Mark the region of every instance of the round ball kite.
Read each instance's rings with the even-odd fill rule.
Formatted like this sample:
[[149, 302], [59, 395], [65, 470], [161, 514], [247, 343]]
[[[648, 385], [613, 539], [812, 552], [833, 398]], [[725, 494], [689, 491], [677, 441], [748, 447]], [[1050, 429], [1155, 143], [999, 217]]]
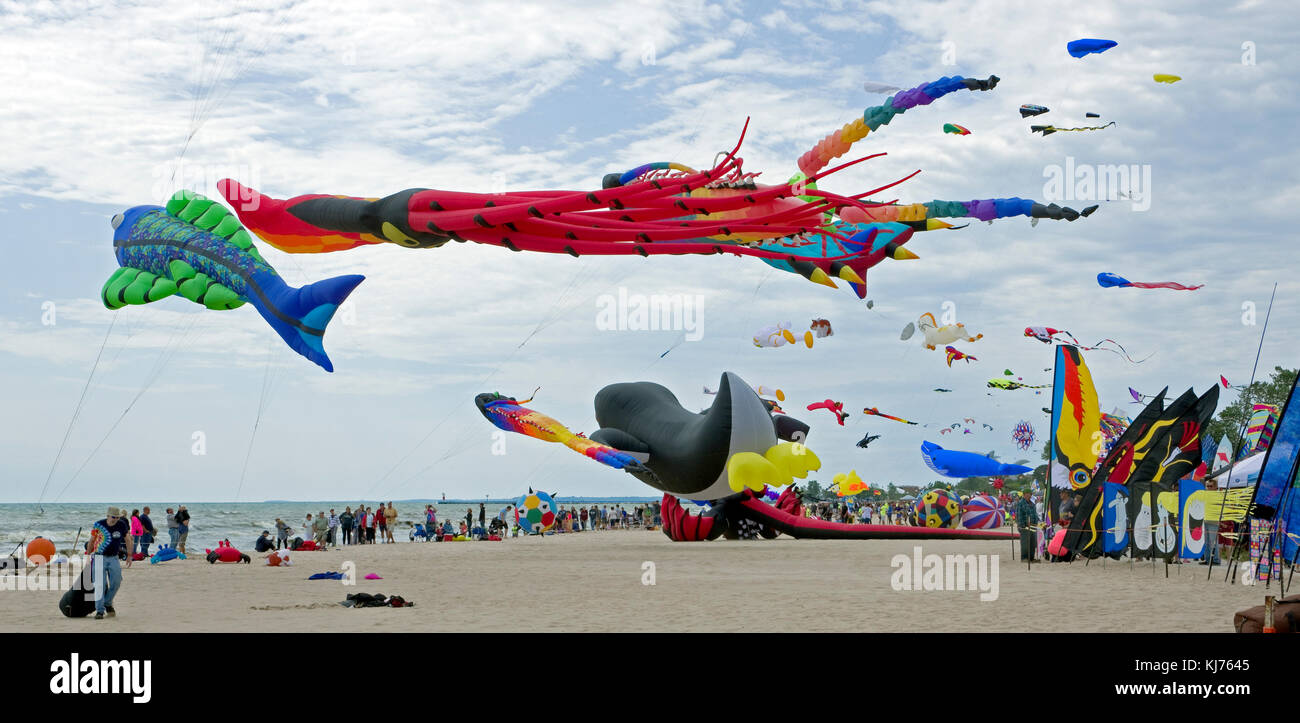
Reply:
[[1005, 520], [1005, 510], [997, 499], [985, 494], [977, 494], [971, 498], [965, 507], [961, 519], [961, 526], [967, 529], [996, 529], [1002, 527]]
[[932, 528], [954, 528], [960, 517], [961, 511], [961, 505], [957, 498], [951, 493], [943, 489], [932, 489], [923, 493], [914, 504], [918, 525]]
[[552, 528], [555, 522], [555, 504], [552, 496], [544, 492], [534, 492], [530, 489], [529, 493], [517, 501], [515, 513], [516, 523], [526, 532], [541, 534]]
[[1036, 439], [1035, 431], [1031, 424], [1026, 421], [1022, 420], [1014, 426], [1012, 437], [1018, 447], [1023, 450], [1028, 450]]
[[51, 561], [57, 553], [54, 543], [50, 539], [37, 536], [26, 546], [26, 557], [36, 565], [40, 565]]

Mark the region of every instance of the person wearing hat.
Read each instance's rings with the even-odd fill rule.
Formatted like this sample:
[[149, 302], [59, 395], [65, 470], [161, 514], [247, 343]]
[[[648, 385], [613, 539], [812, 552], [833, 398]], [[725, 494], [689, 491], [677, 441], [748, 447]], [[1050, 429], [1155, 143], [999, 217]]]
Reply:
[[131, 557], [134, 553], [134, 539], [130, 534], [130, 526], [122, 510], [117, 507], [109, 507], [105, 518], [94, 523], [87, 544], [87, 552], [93, 556], [95, 592], [96, 621], [116, 614], [113, 603], [121, 584], [122, 576], [119, 555], [126, 544], [126, 566], [131, 567]]
[[261, 553], [269, 552], [275, 550], [275, 545], [270, 537], [270, 530], [264, 530], [259, 538], [255, 541], [255, 545], [256, 552]]

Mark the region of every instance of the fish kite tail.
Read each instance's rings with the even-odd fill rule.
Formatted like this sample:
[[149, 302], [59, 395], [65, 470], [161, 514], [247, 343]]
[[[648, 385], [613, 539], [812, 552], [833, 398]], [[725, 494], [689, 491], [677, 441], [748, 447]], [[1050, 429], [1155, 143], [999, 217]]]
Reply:
[[319, 281], [299, 288], [291, 287], [272, 271], [260, 271], [250, 278], [249, 301], [270, 325], [293, 350], [330, 372], [334, 367], [323, 347], [323, 337], [327, 326], [339, 307], [349, 295], [366, 277], [359, 275], [345, 275]]
[[918, 105], [927, 105], [944, 96], [958, 90], [985, 91], [993, 89], [1001, 79], [993, 75], [983, 80], [958, 76], [944, 77], [898, 93], [888, 98], [880, 105], [866, 108], [861, 116], [826, 136], [798, 159], [797, 165], [804, 174], [812, 176], [825, 167], [830, 161], [847, 153], [853, 144], [892, 121], [894, 117]]

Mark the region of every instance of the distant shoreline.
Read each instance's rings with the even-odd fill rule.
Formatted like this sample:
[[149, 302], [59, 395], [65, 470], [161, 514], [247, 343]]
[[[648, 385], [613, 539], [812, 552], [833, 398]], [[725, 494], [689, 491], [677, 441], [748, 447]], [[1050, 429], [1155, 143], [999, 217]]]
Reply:
[[[183, 504], [223, 505], [292, 504], [351, 504], [357, 500], [351, 499], [328, 500], [312, 499], [290, 500], [278, 499], [255, 501], [208, 501], [188, 499]], [[511, 504], [518, 500], [518, 496], [508, 498], [450, 498], [446, 499], [428, 498], [394, 499], [393, 504], [421, 503], [446, 504], [494, 504]], [[644, 504], [662, 500], [660, 496], [640, 497], [587, 496], [574, 497], [562, 495], [555, 497], [557, 502], [578, 504], [591, 502]], [[133, 505], [139, 502], [116, 500], [93, 500], [89, 501], [66, 501], [54, 502], [20, 501], [0, 502], [0, 506], [17, 505], [30, 505], [47, 507], [104, 504], [120, 504]], [[153, 506], [173, 503], [153, 502], [144, 502]], [[366, 501], [379, 498], [362, 498]]]

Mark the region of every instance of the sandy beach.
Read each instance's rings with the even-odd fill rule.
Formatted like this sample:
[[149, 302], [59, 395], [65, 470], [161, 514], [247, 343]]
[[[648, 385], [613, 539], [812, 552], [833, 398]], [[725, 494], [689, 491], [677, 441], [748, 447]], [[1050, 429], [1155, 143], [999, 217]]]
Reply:
[[[610, 531], [515, 539], [502, 542], [402, 543], [293, 554], [294, 567], [271, 568], [256, 554], [252, 565], [208, 564], [201, 555], [157, 565], [137, 563], [127, 570], [115, 606], [119, 615], [103, 620], [66, 618], [56, 609], [60, 591], [0, 590], [0, 631], [9, 632], [244, 632], [621, 631], [792, 631], [889, 632], [1003, 631], [1080, 632], [1231, 632], [1233, 612], [1262, 603], [1265, 588], [1224, 584], [1222, 567], [1207, 581], [1204, 565], [1171, 566], [1166, 580], [1164, 564], [1113, 562], [1034, 565], [1032, 572], [1012, 558], [1012, 542], [925, 541], [921, 553], [998, 555], [998, 597], [986, 603], [977, 590], [893, 590], [891, 559], [900, 554], [911, 557], [916, 543], [907, 541], [804, 541], [789, 539], [674, 544], [658, 531]], [[349, 609], [338, 604], [351, 592], [397, 594], [417, 604], [413, 608]], [[348, 586], [336, 581], [308, 581], [312, 573], [342, 569], [353, 562], [358, 579], [372, 572], [384, 578]], [[654, 562], [654, 585], [643, 584], [645, 562]]]

